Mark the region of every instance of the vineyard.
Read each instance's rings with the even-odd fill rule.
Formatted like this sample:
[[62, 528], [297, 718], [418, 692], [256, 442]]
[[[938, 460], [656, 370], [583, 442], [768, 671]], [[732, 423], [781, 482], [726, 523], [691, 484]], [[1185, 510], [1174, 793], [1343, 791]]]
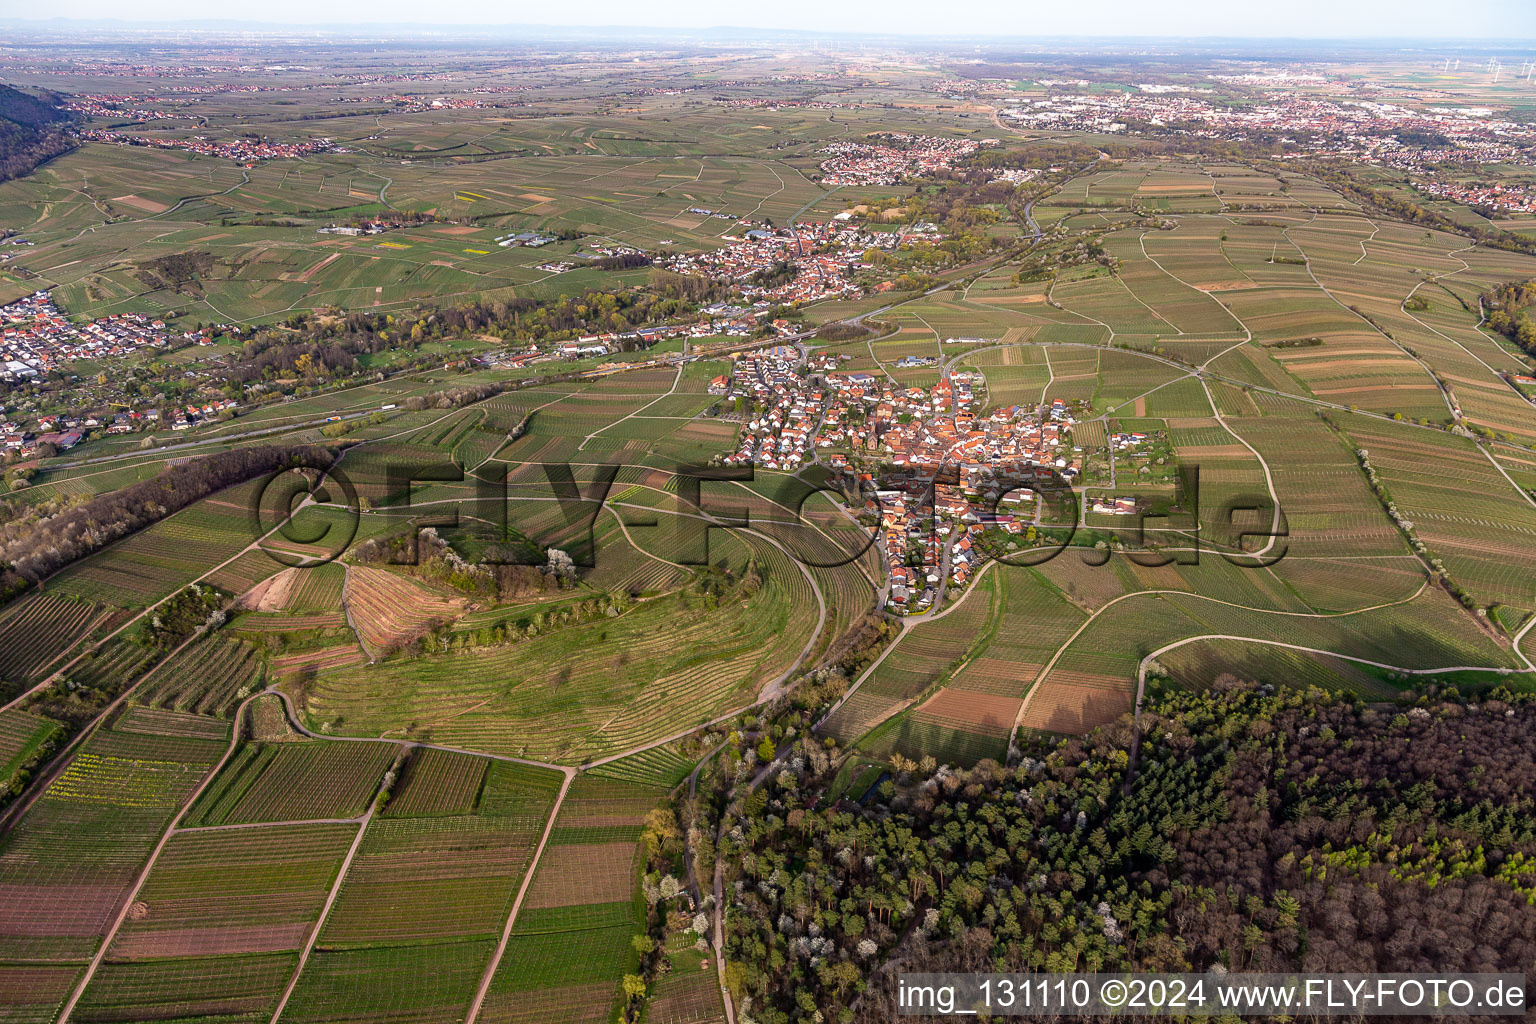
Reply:
[[495, 761], [486, 770], [483, 795], [477, 813], [446, 816], [390, 817], [371, 821], [320, 937], [320, 948], [303, 971], [286, 1019], [438, 1022], [459, 1019], [485, 969], [561, 783], [558, 773]]
[[154, 960], [217, 955], [273, 953], [298, 949], [319, 911], [342, 859], [355, 834], [356, 826], [337, 824], [178, 832], [173, 836], [135, 900], [134, 909], [108, 953], [112, 960]]
[[489, 1024], [531, 1024], [543, 1020], [595, 1022], [610, 1020], [619, 995], [616, 978], [633, 968], [636, 956], [629, 939], [641, 926], [633, 893], [638, 869], [638, 840], [644, 816], [662, 798], [662, 791], [583, 774], [571, 785], [483, 1007], [481, 1019]]
[[454, 617], [464, 606], [464, 599], [443, 597], [411, 579], [389, 571], [361, 566], [349, 566], [347, 570], [345, 603], [351, 620], [365, 646], [377, 655], [415, 638], [438, 624]]
[[0, 696], [10, 697], [22, 685], [33, 680], [71, 648], [102, 619], [102, 608], [91, 603], [57, 597], [50, 594], [37, 593], [23, 599], [11, 607], [0, 621]]
[[256, 612], [242, 614], [232, 623], [231, 628], [240, 632], [259, 633], [292, 633], [318, 629], [332, 629], [347, 626], [345, 615], [340, 611], [331, 613], [279, 614], [267, 614]]
[[275, 674], [282, 675], [360, 665], [368, 660], [366, 654], [354, 640], [321, 647], [308, 648], [282, 654], [271, 659], [271, 665]]
[[546, 760], [582, 760], [631, 747], [749, 700], [756, 687], [792, 664], [815, 624], [815, 600], [803, 576], [781, 556], [766, 565], [768, 577], [755, 596], [724, 601], [716, 609], [685, 593], [656, 598], [615, 617], [565, 627], [522, 642], [415, 657], [395, 657], [368, 667], [324, 672], [313, 683], [306, 711], [313, 723], [339, 719], [346, 733], [371, 736], [414, 723], [442, 744]]
[[236, 595], [245, 593], [282, 570], [284, 566], [262, 550], [258, 549], [242, 553], [233, 560], [208, 576], [208, 582], [223, 590]]
[[385, 811], [386, 816], [447, 815], [468, 813], [474, 810], [489, 763], [486, 759], [430, 748], [421, 748], [412, 752], [403, 770], [403, 774]]
[[670, 791], [683, 781], [694, 769], [696, 763], [676, 752], [669, 744], [645, 750], [591, 769], [588, 774], [596, 777], [607, 778]]
[[0, 964], [0, 1001], [18, 1020], [44, 1022], [52, 1020], [74, 987], [84, 969], [83, 965]]
[[247, 956], [176, 957], [164, 960], [105, 962], [95, 974], [71, 1019], [99, 1024], [146, 1020], [258, 1020], [263, 1010], [269, 1011], [298, 958], [295, 953]]
[[223, 741], [229, 737], [229, 724], [217, 719], [159, 709], [135, 703], [128, 706], [111, 725], [117, 731], [153, 735], [183, 737]]
[[64, 673], [66, 679], [78, 685], [104, 690], [114, 690], [140, 675], [156, 656], [153, 652], [133, 640], [118, 636], [83, 654], [80, 659]]
[[461, 1018], [496, 944], [490, 940], [469, 941], [339, 949], [319, 948], [305, 966], [282, 1020], [291, 1024], [441, 1024]]
[[371, 822], [320, 938], [327, 947], [351, 945], [382, 945], [497, 936], [544, 822], [536, 817], [510, 819], [463, 816], [381, 819]]
[[318, 615], [337, 610], [341, 607], [347, 569], [333, 562], [314, 567], [292, 570], [296, 580], [280, 610], [287, 611], [297, 614]]
[[60, 729], [58, 723], [14, 708], [0, 712], [0, 795], [9, 790], [14, 774], [36, 756], [38, 752]]
[[240, 700], [261, 687], [264, 670], [254, 647], [242, 641], [215, 634], [186, 646], [152, 672], [135, 692], [135, 699], [143, 704], [222, 717], [230, 715]]
[[62, 570], [49, 585], [61, 595], [133, 608], [156, 602], [238, 555], [254, 538], [249, 509], [257, 494], [255, 484], [240, 484], [210, 496], [97, 553]]
[[66, 768], [47, 788], [0, 848], [0, 890], [8, 894], [0, 903], [0, 946], [13, 964], [82, 961], [91, 956], [143, 863], [180, 805], [224, 752], [224, 741], [101, 730], [92, 734]]
[[863, 681], [858, 690], [829, 717], [823, 728], [843, 742], [849, 744], [905, 702], [914, 699], [956, 669], [982, 637], [992, 628], [1000, 603], [996, 588], [995, 571], [979, 579], [959, 606], [935, 621], [916, 624], [896, 642], [896, 646]]
[[647, 1014], [647, 1020], [656, 1024], [724, 1024], [725, 1017], [712, 953], [699, 952], [694, 946], [695, 933], [688, 931], [673, 934], [668, 942], [667, 954], [674, 968], [656, 982]]
[[203, 826], [263, 822], [353, 818], [362, 814], [396, 752], [391, 744], [314, 742], [275, 744], [252, 743], [244, 745], [208, 789], [188, 817], [188, 823]]

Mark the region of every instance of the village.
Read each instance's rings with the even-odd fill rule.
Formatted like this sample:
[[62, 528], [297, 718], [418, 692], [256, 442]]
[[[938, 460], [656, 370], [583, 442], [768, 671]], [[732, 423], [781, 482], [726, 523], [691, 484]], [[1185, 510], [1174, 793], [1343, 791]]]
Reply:
[[729, 243], [723, 248], [701, 253], [681, 253], [662, 258], [660, 265], [674, 272], [720, 280], [736, 285], [748, 299], [789, 303], [808, 303], [836, 296], [857, 295], [863, 290], [853, 275], [871, 265], [864, 259], [869, 250], [894, 251], [902, 243], [903, 233], [872, 231], [848, 224], [850, 216], [838, 215], [830, 222], [799, 221], [791, 228], [776, 229], [765, 223], [737, 222], [748, 229], [740, 236], [726, 236]]
[[981, 147], [999, 145], [997, 139], [963, 140], [889, 132], [867, 136], [864, 141], [837, 142], [821, 151], [832, 155], [821, 163], [822, 182], [833, 185], [895, 185], [912, 176], [950, 167], [957, 161], [973, 154]]
[[1002, 119], [1023, 127], [1115, 133], [1133, 132], [1145, 127], [1179, 135], [1233, 141], [1295, 142], [1305, 137], [1307, 158], [1326, 156], [1414, 169], [1432, 162], [1483, 163], [1505, 161], [1529, 162], [1536, 135], [1531, 126], [1496, 117], [1486, 108], [1431, 107], [1421, 110], [1386, 102], [1313, 98], [1280, 91], [1263, 102], [1241, 107], [1221, 106], [1180, 87], [1140, 88], [1136, 92], [1062, 93], [1018, 103], [1001, 111]]
[[[887, 605], [898, 613], [920, 613], [931, 608], [947, 587], [964, 588], [974, 577], [984, 558], [972, 535], [994, 530], [1021, 536], [1038, 517], [1036, 497], [1027, 485], [1074, 481], [1082, 467], [1070, 440], [1074, 412], [1060, 399], [1040, 407], [1012, 405], [981, 413], [976, 395], [985, 382], [980, 370], [951, 370], [932, 386], [902, 386], [883, 376], [839, 368], [846, 355], [805, 354], [795, 346], [777, 345], [736, 356], [731, 371], [712, 380], [709, 388], [743, 424], [735, 450], [720, 457], [721, 464], [793, 472], [817, 462], [852, 479], [864, 501], [851, 509], [875, 536], [890, 582]], [[1134, 511], [1134, 499], [1114, 499], [1110, 512]]]
[[[149, 102], [148, 98], [114, 94], [81, 94], [73, 97], [62, 105], [63, 109], [91, 117], [144, 121], [157, 120], [182, 120], [195, 121], [199, 119], [197, 115], [185, 110], [172, 110], [161, 107], [148, 107], [140, 104]], [[185, 99], [168, 101], [173, 104], [187, 105], [190, 101]]]
[[150, 135], [132, 135], [104, 129], [87, 129], [79, 132], [81, 138], [104, 144], [139, 146], [185, 150], [199, 155], [219, 157], [249, 164], [256, 161], [272, 159], [293, 159], [336, 148], [331, 139], [323, 138], [292, 142], [281, 142], [265, 139], [236, 137], [223, 140], [215, 140], [200, 136], [185, 138]]
[[1522, 184], [1498, 184], [1432, 180], [1415, 183], [1415, 187], [1428, 195], [1451, 200], [1476, 208], [1508, 213], [1536, 213], [1536, 188]]
[[128, 355], [146, 347], [165, 348], [174, 342], [208, 341], [209, 332], [176, 332], [149, 314], [134, 312], [113, 314], [79, 323], [73, 322], [55, 305], [49, 292], [38, 291], [0, 308], [0, 379], [14, 383], [45, 375], [52, 369], [76, 360]]

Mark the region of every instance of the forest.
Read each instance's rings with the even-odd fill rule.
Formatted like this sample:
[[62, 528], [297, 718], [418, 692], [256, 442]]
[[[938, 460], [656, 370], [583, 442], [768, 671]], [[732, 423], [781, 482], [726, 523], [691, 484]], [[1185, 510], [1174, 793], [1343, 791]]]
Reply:
[[1529, 319], [1526, 308], [1536, 301], [1536, 281], [1507, 282], [1483, 293], [1481, 299], [1484, 306], [1493, 311], [1488, 315], [1487, 326], [1513, 341], [1528, 353], [1536, 354], [1536, 324]]
[[74, 148], [74, 141], [58, 129], [58, 125], [69, 120], [69, 115], [56, 106], [57, 97], [47, 94], [40, 98], [0, 84], [0, 182], [23, 176], [42, 163]]
[[1479, 971], [1520, 970], [1536, 956], [1536, 820], [1531, 816], [1536, 783], [1536, 701], [1499, 690], [1471, 700], [1449, 689], [1373, 704], [1322, 691], [1258, 686], [1226, 675], [1206, 693], [1154, 684], [1137, 727], [1129, 716], [1082, 738], [1027, 740], [1014, 768], [985, 760], [969, 771], [901, 759], [861, 800], [832, 799], [833, 765], [815, 736], [783, 745], [760, 783], [696, 802], [691, 836], [721, 807], [718, 851], [735, 895], [727, 899], [727, 978], [746, 1020], [767, 1024], [801, 1021], [881, 1022], [895, 1019], [895, 979], [902, 970], [953, 971]]

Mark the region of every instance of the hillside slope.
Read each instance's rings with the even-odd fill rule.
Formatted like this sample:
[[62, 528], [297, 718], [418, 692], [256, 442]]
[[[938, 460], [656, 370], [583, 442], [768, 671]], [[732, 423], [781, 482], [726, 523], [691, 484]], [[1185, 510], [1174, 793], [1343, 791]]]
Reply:
[[70, 115], [55, 104], [56, 97], [39, 98], [5, 85], [0, 85], [0, 182], [27, 174], [38, 165], [73, 148], [73, 141], [59, 127], [70, 120]]

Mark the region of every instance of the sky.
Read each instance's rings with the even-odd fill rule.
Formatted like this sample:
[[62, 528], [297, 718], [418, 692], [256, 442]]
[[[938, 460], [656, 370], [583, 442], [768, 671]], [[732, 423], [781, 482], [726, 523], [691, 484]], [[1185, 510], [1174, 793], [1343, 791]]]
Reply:
[[532, 4], [522, 0], [458, 0], [446, 5], [422, 5], [419, 0], [266, 0], [258, 5], [211, 5], [203, 0], [50, 0], [42, 5], [24, 0], [0, 0], [0, 18], [120, 19], [143, 22], [236, 18], [269, 24], [422, 23], [435, 20], [454, 25], [634, 26], [697, 29], [721, 26], [814, 31], [1021, 37], [1061, 35], [1298, 38], [1528, 39], [1536, 36], [1536, 0], [1284, 0], [1278, 4], [1247, 0], [945, 0], [772, 0], [766, 3], [722, 3], [717, 0], [585, 0], [569, 4]]

